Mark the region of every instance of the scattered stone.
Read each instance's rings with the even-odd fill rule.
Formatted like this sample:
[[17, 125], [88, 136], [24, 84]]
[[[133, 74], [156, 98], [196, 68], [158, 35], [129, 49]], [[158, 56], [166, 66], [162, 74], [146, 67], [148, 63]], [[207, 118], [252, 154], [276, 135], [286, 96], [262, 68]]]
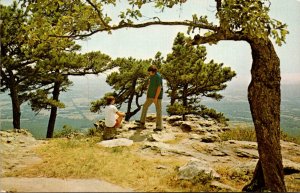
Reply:
[[120, 139], [115, 139], [102, 141], [96, 144], [106, 147], [111, 147], [126, 146], [131, 146], [133, 143], [133, 141], [125, 138], [118, 138]]
[[155, 122], [156, 120], [156, 114], [152, 113], [150, 114], [148, 114], [146, 118], [146, 122]]
[[252, 151], [244, 149], [236, 149], [234, 150], [236, 154], [238, 157], [251, 158], [259, 158], [258, 156], [258, 152], [256, 151]]
[[142, 148], [143, 149], [151, 148], [149, 149], [156, 151], [162, 155], [164, 156], [167, 155], [171, 154], [171, 153], [180, 155], [189, 156], [193, 156], [191, 155], [193, 154], [188, 151], [179, 147], [177, 147], [173, 145], [166, 144], [162, 142], [146, 142]]
[[232, 140], [228, 140], [226, 143], [238, 145], [236, 146], [246, 149], [257, 149], [257, 142], [247, 141], [242, 141]]
[[192, 131], [192, 127], [194, 127], [190, 124], [186, 123], [182, 123], [180, 126], [180, 129], [184, 132], [191, 132]]
[[300, 173], [300, 163], [297, 163], [287, 159], [283, 159], [284, 174], [287, 175], [293, 174], [296, 173]]
[[199, 139], [203, 138], [201, 136], [197, 134], [192, 133], [189, 135], [189, 139], [201, 140]]
[[155, 168], [160, 169], [167, 169], [167, 167], [163, 165], [159, 165]]
[[221, 141], [220, 137], [219, 136], [214, 134], [209, 134], [209, 133], [201, 137], [201, 141], [207, 143], [212, 143]]
[[175, 139], [175, 135], [172, 133], [162, 133], [158, 134], [151, 134], [148, 139], [149, 141], [164, 142], [168, 141], [173, 140]]
[[221, 183], [217, 181], [212, 181], [210, 185], [211, 187], [220, 189], [220, 190], [224, 191], [235, 192], [239, 192], [239, 190], [228, 185]]
[[182, 116], [177, 115], [173, 115], [173, 116], [166, 117], [166, 121], [170, 124], [172, 124], [177, 121], [181, 121], [182, 120]]

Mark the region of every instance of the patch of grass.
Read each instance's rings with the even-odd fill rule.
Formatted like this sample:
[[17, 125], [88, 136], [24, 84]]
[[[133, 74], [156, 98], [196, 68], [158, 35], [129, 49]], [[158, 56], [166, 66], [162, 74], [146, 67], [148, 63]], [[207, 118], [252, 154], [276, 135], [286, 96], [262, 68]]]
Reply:
[[[105, 180], [109, 182], [134, 189], [136, 191], [176, 192], [199, 191], [212, 191], [207, 182], [206, 184], [191, 182], [187, 182], [177, 179], [177, 168], [185, 164], [186, 161], [173, 157], [165, 157], [161, 158], [153, 157], [142, 157], [135, 153], [140, 149], [140, 144], [136, 143], [130, 147], [125, 147], [107, 148], [97, 145], [100, 139], [99, 137], [94, 137], [90, 138], [52, 139], [47, 144], [38, 148], [37, 153], [43, 160], [43, 162], [23, 169], [13, 173], [7, 173], [6, 176], [38, 177], [71, 178], [82, 178], [86, 179], [93, 178]], [[157, 167], [162, 165], [167, 167], [163, 169]]]
[[58, 131], [54, 132], [54, 138], [69, 137], [70, 137], [76, 136], [81, 133], [80, 132], [78, 129], [73, 128], [73, 127], [68, 125], [64, 125], [62, 129]]
[[[232, 140], [245, 141], [252, 141], [256, 142], [256, 135], [254, 127], [241, 125], [238, 125], [236, 126], [230, 130], [224, 132], [219, 135], [222, 141]], [[286, 133], [281, 130], [280, 132], [280, 136], [281, 140], [288, 141], [286, 142], [291, 142], [295, 143], [300, 144], [300, 136], [297, 136], [293, 137]]]
[[254, 128], [248, 127], [241, 127], [237, 126], [236, 128], [231, 128], [233, 129], [224, 132], [219, 135], [222, 141], [232, 140], [247, 141], [256, 141], [256, 136]]
[[293, 175], [286, 175], [285, 177], [285, 181], [287, 189], [287, 192], [299, 192], [300, 190], [300, 174], [295, 174]]
[[175, 138], [176, 139], [167, 141], [164, 143], [173, 144], [177, 144], [182, 140], [186, 138], [187, 138], [188, 134], [184, 133], [179, 133], [181, 134], [176, 134]]
[[290, 135], [286, 133], [281, 130], [280, 136], [281, 134], [281, 140], [282, 140], [295, 143], [298, 144], [300, 144], [300, 135], [296, 136], [290, 136]]
[[252, 178], [252, 176], [253, 174], [243, 170], [232, 167], [226, 166], [220, 166], [215, 168], [217, 173], [218, 173], [222, 176], [221, 181], [224, 183], [241, 190]]

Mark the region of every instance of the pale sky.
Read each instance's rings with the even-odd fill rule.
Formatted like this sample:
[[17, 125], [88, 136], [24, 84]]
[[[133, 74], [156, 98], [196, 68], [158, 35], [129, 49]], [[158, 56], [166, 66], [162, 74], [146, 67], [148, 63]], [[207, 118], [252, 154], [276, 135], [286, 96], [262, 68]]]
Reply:
[[[157, 51], [161, 51], [165, 57], [171, 50], [173, 41], [179, 31], [186, 33], [187, 27], [171, 26], [150, 26], [150, 27], [138, 29], [124, 29], [113, 31], [111, 35], [104, 33], [95, 34], [87, 41], [81, 43], [83, 52], [98, 50], [109, 55], [114, 58], [119, 57], [132, 57], [145, 59], [148, 58], [153, 58]], [[281, 63], [282, 84], [289, 84], [300, 83], [300, 40], [299, 36], [300, 32], [300, 0], [288, 0], [284, 1], [276, 0], [271, 0], [270, 14], [272, 18], [287, 23], [289, 32], [287, 36], [286, 43], [280, 47], [274, 44]], [[208, 60], [213, 59], [230, 67], [237, 72], [237, 76], [233, 79], [231, 84], [247, 84], [250, 82], [251, 56], [250, 46], [245, 42], [223, 41], [216, 45], [210, 46], [206, 45], [208, 54], [207, 57]], [[178, 20], [190, 19], [192, 14], [196, 13], [200, 15], [199, 13], [207, 14], [210, 19], [214, 19], [214, 1], [210, 0], [190, 0], [181, 7], [178, 6], [162, 13], [154, 12], [157, 15], [162, 18]], [[153, 14], [152, 9], [148, 7], [145, 15], [149, 17]]]
[[[170, 26], [150, 26], [150, 27], [138, 29], [123, 29], [111, 32], [113, 34], [107, 34], [106, 32], [95, 34], [85, 41], [81, 41], [82, 48], [81, 52], [98, 51], [109, 55], [113, 58], [120, 57], [127, 57], [131, 56], [138, 59], [142, 59], [153, 58], [157, 51], [162, 52], [163, 56], [171, 52], [173, 41], [179, 31], [186, 33], [188, 27]], [[270, 15], [272, 18], [287, 23], [290, 34], [287, 35], [286, 43], [280, 47], [274, 44], [276, 50], [281, 62], [281, 66], [282, 84], [289, 84], [300, 83], [300, 51], [300, 0], [271, 0]], [[207, 57], [208, 60], [213, 59], [217, 62], [222, 63], [230, 67], [237, 72], [237, 76], [233, 79], [231, 84], [247, 84], [250, 82], [251, 56], [250, 46], [245, 42], [223, 41], [216, 45], [210, 46], [206, 45], [208, 54]], [[208, 19], [214, 19], [214, 0], [190, 0], [181, 7], [178, 6], [172, 9], [168, 9], [161, 13], [157, 10], [153, 12], [152, 7], [145, 7], [142, 11], [146, 17], [142, 20], [147, 21], [147, 17], [157, 16], [164, 20], [179, 20], [190, 19], [192, 14], [203, 15], [208, 15]], [[122, 7], [114, 7], [109, 10], [108, 14], [114, 13], [117, 14]], [[6, 4], [11, 0], [2, 0], [1, 3]]]

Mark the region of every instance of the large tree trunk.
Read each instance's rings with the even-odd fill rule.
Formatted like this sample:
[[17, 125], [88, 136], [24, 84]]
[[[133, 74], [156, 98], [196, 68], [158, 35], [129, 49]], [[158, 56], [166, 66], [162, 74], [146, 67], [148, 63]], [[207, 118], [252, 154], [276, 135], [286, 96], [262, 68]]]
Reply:
[[[46, 137], [48, 138], [52, 138], [53, 136], [55, 125], [57, 114], [57, 108], [58, 110], [57, 106], [51, 106], [51, 109], [50, 116], [48, 124], [47, 135]], [[52, 94], [53, 92], [53, 100], [59, 101], [57, 100], [59, 100], [60, 88], [61, 83], [59, 82], [55, 82], [54, 84], [54, 88]]]
[[10, 88], [10, 95], [12, 103], [13, 119], [13, 125], [14, 129], [20, 129], [20, 121], [21, 113], [20, 106], [20, 102], [18, 94], [18, 88], [17, 84], [14, 79], [13, 76], [12, 72], [10, 75], [10, 77], [11, 77], [9, 81], [10, 81], [9, 90]]
[[175, 103], [176, 99], [176, 91], [177, 90], [173, 89], [172, 88], [170, 97], [171, 101], [170, 99], [170, 105], [173, 105]]
[[14, 88], [13, 90], [10, 91], [11, 93], [12, 106], [13, 114], [13, 125], [14, 129], [20, 129], [20, 119], [21, 115], [20, 104], [17, 93]]
[[280, 140], [280, 104], [281, 100], [280, 85], [280, 62], [278, 57], [270, 40], [265, 41], [259, 40], [248, 41], [251, 46], [253, 62], [251, 71], [252, 79], [248, 89], [248, 100], [249, 100], [252, 117], [254, 123], [258, 145], [259, 161], [255, 170], [253, 178], [250, 184], [243, 188], [246, 191], [261, 191], [265, 189], [276, 192], [285, 192], [286, 188], [285, 186], [281, 151]]
[[132, 83], [131, 92], [129, 93], [131, 93], [129, 98], [128, 100], [127, 111], [125, 117], [125, 121], [129, 121], [129, 119], [130, 119], [132, 115], [131, 114], [131, 110], [132, 102], [134, 98], [135, 94], [136, 80]]
[[[188, 103], [187, 94], [188, 84], [184, 85], [182, 96], [182, 103], [183, 107], [187, 108], [188, 107]], [[183, 113], [182, 118], [183, 121], [186, 121], [186, 115], [187, 114]]]

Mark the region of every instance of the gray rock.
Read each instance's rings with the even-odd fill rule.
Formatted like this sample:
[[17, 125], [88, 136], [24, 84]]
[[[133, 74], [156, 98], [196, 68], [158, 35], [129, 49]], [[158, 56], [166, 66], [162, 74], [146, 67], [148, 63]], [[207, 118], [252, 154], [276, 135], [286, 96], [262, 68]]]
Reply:
[[156, 120], [156, 114], [152, 113], [150, 114], [148, 114], [146, 118], [146, 121], [149, 122], [155, 122]]
[[164, 142], [168, 141], [173, 140], [175, 139], [175, 135], [172, 133], [162, 133], [158, 134], [151, 134], [148, 139], [150, 141]]
[[208, 134], [210, 133], [207, 134], [203, 136], [202, 135], [201, 141], [207, 143], [212, 143], [221, 141], [220, 137], [218, 135], [214, 134]]
[[189, 139], [201, 140], [199, 139], [203, 138], [201, 136], [197, 134], [192, 133], [189, 135]]
[[237, 164], [238, 163], [233, 163], [233, 166], [231, 167], [236, 167], [234, 168], [239, 169], [245, 172], [246, 173], [252, 173], [254, 171], [258, 161], [258, 159], [252, 159], [246, 162], [239, 163]]
[[287, 175], [295, 173], [300, 173], [300, 163], [297, 163], [287, 159], [283, 159], [284, 174], [285, 173]]
[[133, 141], [128, 139], [122, 138], [118, 138], [120, 139], [115, 139], [102, 141], [96, 144], [106, 147], [110, 147], [125, 146], [131, 146], [133, 143]]
[[193, 156], [191, 155], [193, 154], [188, 151], [179, 147], [178, 147], [161, 142], [146, 142], [142, 148], [143, 149], [150, 148], [150, 149], [158, 152], [162, 155], [170, 155], [171, 153], [180, 155], [189, 156]]
[[228, 185], [221, 183], [217, 181], [212, 181], [210, 185], [212, 187], [217, 188], [224, 191], [236, 192], [240, 191], [239, 190], [232, 187]]
[[201, 177], [211, 179], [220, 179], [220, 175], [212, 168], [210, 167], [206, 161], [202, 161], [198, 159], [194, 158], [191, 158], [189, 162], [183, 166], [179, 168], [179, 179], [192, 180], [196, 177], [200, 175]]
[[183, 122], [180, 126], [180, 129], [184, 132], [191, 132], [193, 127], [194, 127], [192, 124], [184, 122], [184, 124]]
[[176, 121], [172, 123], [171, 122], [171, 126], [176, 127], [180, 127], [181, 124], [185, 122], [183, 121]]
[[177, 115], [173, 115], [173, 116], [166, 117], [166, 121], [170, 124], [171, 124], [177, 121], [181, 121], [182, 120], [182, 116]]
[[157, 169], [167, 169], [167, 166], [161, 165], [156, 166]]
[[232, 140], [228, 140], [226, 143], [232, 144], [245, 149], [245, 148], [248, 149], [257, 149], [257, 142], [247, 141], [242, 141]]
[[238, 157], [251, 158], [255, 158], [255, 159], [259, 158], [258, 156], [258, 152], [255, 150], [254, 150], [246, 149], [248, 150], [244, 149], [235, 149], [234, 151]]

